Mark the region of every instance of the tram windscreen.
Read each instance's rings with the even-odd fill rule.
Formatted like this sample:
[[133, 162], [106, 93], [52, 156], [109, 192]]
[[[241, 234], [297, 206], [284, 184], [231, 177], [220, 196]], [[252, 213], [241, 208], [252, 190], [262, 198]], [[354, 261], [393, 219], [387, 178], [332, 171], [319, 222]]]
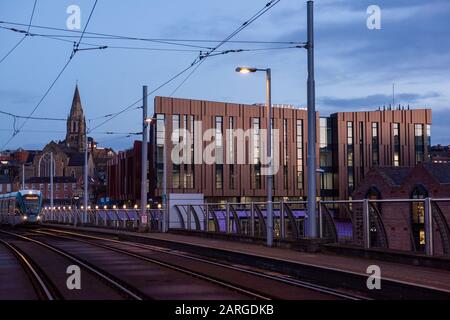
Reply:
[[27, 213], [39, 214], [39, 196], [35, 195], [24, 195], [23, 198], [25, 208]]

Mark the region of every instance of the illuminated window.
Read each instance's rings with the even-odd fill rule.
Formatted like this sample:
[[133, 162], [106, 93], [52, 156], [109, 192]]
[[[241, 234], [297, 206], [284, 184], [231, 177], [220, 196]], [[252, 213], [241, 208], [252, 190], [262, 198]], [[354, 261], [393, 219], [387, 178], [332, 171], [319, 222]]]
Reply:
[[216, 189], [223, 189], [223, 118], [220, 116], [215, 116], [215, 154], [216, 158], [215, 171], [215, 185]]
[[252, 118], [252, 142], [253, 146], [252, 163], [252, 185], [253, 189], [261, 189], [261, 172], [260, 149], [260, 118]]
[[398, 123], [394, 123], [392, 124], [393, 130], [393, 165], [396, 166], [400, 166], [400, 124]]
[[354, 175], [354, 135], [353, 122], [348, 121], [350, 122], [347, 122], [347, 167], [348, 189], [350, 195], [353, 191], [355, 186]]
[[424, 128], [423, 124], [415, 124], [415, 128], [414, 132], [415, 136], [415, 158], [416, 164], [420, 163], [424, 161], [424, 136], [423, 132]]
[[377, 122], [373, 122], [372, 125], [372, 165], [377, 166], [379, 165], [379, 127]]
[[303, 165], [303, 120], [299, 119], [298, 118], [296, 127], [297, 131], [296, 133], [297, 141], [296, 139], [297, 147], [297, 189], [303, 189], [303, 172], [304, 174]]
[[[424, 251], [425, 245], [425, 239], [424, 235], [425, 225], [425, 206], [423, 201], [412, 202], [411, 217], [412, 233], [414, 241], [413, 246], [416, 251]], [[411, 197], [413, 199], [424, 199], [428, 197], [428, 193], [426, 189], [422, 186], [418, 186], [414, 188]]]

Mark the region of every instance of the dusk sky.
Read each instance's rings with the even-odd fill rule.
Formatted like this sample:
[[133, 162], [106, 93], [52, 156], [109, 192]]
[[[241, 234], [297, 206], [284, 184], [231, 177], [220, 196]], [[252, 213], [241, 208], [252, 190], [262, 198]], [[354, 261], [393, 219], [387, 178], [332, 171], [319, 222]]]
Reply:
[[[433, 108], [432, 143], [450, 144], [450, 131], [447, 127], [450, 117], [450, 0], [316, 0], [315, 5], [316, 53], [316, 108], [323, 116], [338, 111], [375, 110], [392, 102], [392, 84], [395, 83], [395, 103], [409, 105], [413, 108]], [[142, 85], [148, 85], [150, 91], [190, 64], [199, 55], [199, 48], [174, 46], [151, 42], [97, 39], [86, 37], [83, 42], [101, 45], [194, 50], [172, 52], [110, 48], [103, 50], [79, 51], [33, 116], [66, 118], [70, 109], [75, 85], [78, 80], [83, 107], [88, 119], [119, 111], [142, 96]], [[131, 1], [99, 0], [87, 30], [93, 32], [150, 38], [193, 39], [222, 40], [266, 4], [265, 0], [192, 1], [176, 0], [135, 0]], [[248, 65], [262, 68], [271, 67], [273, 80], [273, 102], [304, 107], [306, 103], [306, 49], [287, 49], [233, 53], [208, 58], [173, 96], [178, 97], [242, 103], [265, 102], [264, 74], [240, 75], [233, 70], [239, 65]], [[39, 37], [27, 37], [0, 66], [0, 110], [28, 116], [69, 58], [72, 50], [72, 43]], [[281, 41], [306, 41], [306, 1], [283, 0], [232, 40]], [[94, 0], [38, 0], [32, 24], [66, 29], [67, 7], [73, 4], [80, 6], [82, 29], [85, 24]], [[11, 149], [19, 148], [34, 149], [41, 148], [51, 140], [65, 139], [65, 122], [30, 121], [6, 148]], [[133, 138], [104, 135], [104, 131], [127, 132], [140, 132], [141, 110], [135, 110], [123, 114], [90, 134], [102, 145], [120, 149], [130, 147]], [[0, 0], [0, 21], [28, 24], [34, 0]], [[0, 61], [23, 35], [0, 28]], [[367, 7], [376, 3], [381, 9], [381, 30], [369, 30], [366, 25]], [[0, 147], [10, 138], [13, 128], [12, 117], [0, 114]], [[263, 44], [229, 43], [219, 50], [287, 47], [283, 44]], [[169, 96], [187, 74], [150, 96], [149, 106], [152, 111], [154, 95]], [[29, 32], [63, 35], [71, 33], [33, 28]], [[192, 43], [188, 44], [214, 46], [214, 43]], [[103, 121], [98, 119], [91, 122], [91, 127]], [[0, 27], [14, 27], [10, 24], [0, 23]], [[20, 30], [27, 27], [14, 26]]]

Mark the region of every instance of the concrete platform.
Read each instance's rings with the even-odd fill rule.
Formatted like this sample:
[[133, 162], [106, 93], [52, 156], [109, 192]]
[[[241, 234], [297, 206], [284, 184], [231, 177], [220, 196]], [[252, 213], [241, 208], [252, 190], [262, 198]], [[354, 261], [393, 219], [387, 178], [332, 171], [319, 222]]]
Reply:
[[[380, 260], [338, 255], [334, 254], [301, 252], [283, 248], [269, 248], [260, 244], [235, 242], [201, 237], [167, 233], [139, 233], [127, 231], [96, 228], [79, 227], [75, 230], [116, 235], [125, 240], [143, 242], [164, 245], [177, 248], [192, 248], [206, 255], [211, 255], [212, 250], [219, 252], [223, 255], [247, 257], [249, 261], [262, 261], [265, 265], [260, 267], [269, 267], [276, 264], [281, 265], [289, 265], [291, 270], [297, 268], [306, 272], [310, 269], [322, 270], [321, 277], [327, 277], [333, 274], [344, 274], [352, 275], [360, 282], [368, 277], [367, 268], [371, 265], [378, 265], [381, 269], [382, 283], [392, 282], [403, 286], [406, 291], [409, 286], [420, 287], [426, 290], [436, 290], [450, 294], [450, 271], [441, 269], [403, 264]], [[53, 225], [45, 225], [49, 227], [53, 227], [69, 229], [75, 229], [71, 226]], [[349, 283], [355, 280], [349, 279]]]

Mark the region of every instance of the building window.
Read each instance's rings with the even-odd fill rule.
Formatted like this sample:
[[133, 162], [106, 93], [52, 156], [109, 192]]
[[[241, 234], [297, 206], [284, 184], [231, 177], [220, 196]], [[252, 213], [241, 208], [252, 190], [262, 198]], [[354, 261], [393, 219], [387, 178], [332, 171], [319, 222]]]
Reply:
[[[180, 142], [180, 137], [179, 133], [180, 125], [180, 115], [175, 114], [173, 115], [172, 116], [172, 142], [175, 144]], [[172, 185], [174, 189], [180, 188], [181, 168], [182, 167], [178, 164], [174, 164], [173, 162], [172, 167]]]
[[348, 189], [350, 195], [353, 191], [355, 186], [354, 181], [354, 137], [353, 122], [348, 121], [350, 122], [347, 122], [347, 167]]
[[223, 118], [220, 116], [216, 116], [215, 119], [215, 155], [216, 159], [215, 168], [215, 183], [216, 189], [223, 189]]
[[194, 156], [195, 156], [194, 151], [195, 131], [195, 122], [194, 117], [192, 114], [189, 121], [190, 125], [190, 129], [191, 145], [190, 144], [191, 159], [190, 170], [188, 170], [188, 187], [190, 188], [194, 188], [195, 183], [194, 182], [195, 165]]
[[396, 166], [400, 166], [400, 124], [398, 123], [394, 123], [392, 124], [393, 128], [393, 165]]
[[297, 189], [303, 189], [303, 171], [304, 173], [303, 166], [303, 120], [299, 119], [297, 119], [296, 125], [296, 129], [297, 157], [297, 163], [296, 167], [297, 171]]
[[164, 171], [163, 154], [164, 150], [165, 138], [165, 114], [157, 114], [156, 117], [156, 160], [157, 182], [157, 188], [162, 188], [162, 184]]
[[378, 122], [373, 122], [372, 125], [372, 165], [374, 166], [378, 166], [379, 164], [379, 127]]
[[359, 142], [360, 166], [360, 172], [361, 178], [364, 178], [365, 176], [365, 159], [364, 154], [365, 147], [364, 149], [365, 141], [364, 122], [360, 121], [359, 124]]
[[283, 177], [284, 189], [287, 190], [288, 188], [288, 121], [287, 119], [283, 119]]
[[426, 126], [427, 142], [428, 159], [429, 161], [431, 158], [431, 125], [427, 124]]
[[261, 173], [260, 150], [260, 118], [252, 118], [252, 156], [252, 189], [261, 189]]
[[[425, 247], [425, 207], [424, 202], [413, 202], [411, 210], [411, 221], [413, 240], [413, 248], [416, 251], [424, 251]], [[426, 189], [422, 186], [418, 186], [414, 188], [411, 197], [413, 199], [424, 199], [428, 197], [428, 193]]]
[[[182, 184], [181, 185], [182, 188], [188, 188], [190, 176], [188, 174], [188, 169], [189, 171], [188, 165], [189, 164], [185, 163], [183, 164], [183, 168], [181, 180]], [[183, 115], [182, 117], [183, 121], [183, 128], [185, 131], [185, 135], [188, 131], [188, 117], [187, 115]], [[186, 150], [187, 146], [186, 143], [187, 141], [185, 136], [184, 135], [182, 144], [183, 146], [183, 150]]]
[[334, 189], [333, 186], [333, 164], [332, 135], [331, 118], [320, 118], [320, 146], [319, 161], [320, 169], [324, 171], [320, 173], [320, 192], [321, 198], [332, 193]]
[[415, 131], [414, 129], [415, 135], [415, 160], [416, 164], [420, 163], [424, 161], [424, 136], [423, 132], [424, 128], [423, 124], [415, 124]]
[[229, 165], [229, 189], [232, 189], [231, 190], [235, 188], [235, 173], [236, 175], [234, 163], [235, 158], [234, 153], [234, 145], [233, 132], [235, 124], [234, 121], [235, 121], [234, 117], [229, 117], [228, 134], [227, 144], [228, 146], [228, 155], [229, 155], [228, 159], [229, 159], [231, 163]]

